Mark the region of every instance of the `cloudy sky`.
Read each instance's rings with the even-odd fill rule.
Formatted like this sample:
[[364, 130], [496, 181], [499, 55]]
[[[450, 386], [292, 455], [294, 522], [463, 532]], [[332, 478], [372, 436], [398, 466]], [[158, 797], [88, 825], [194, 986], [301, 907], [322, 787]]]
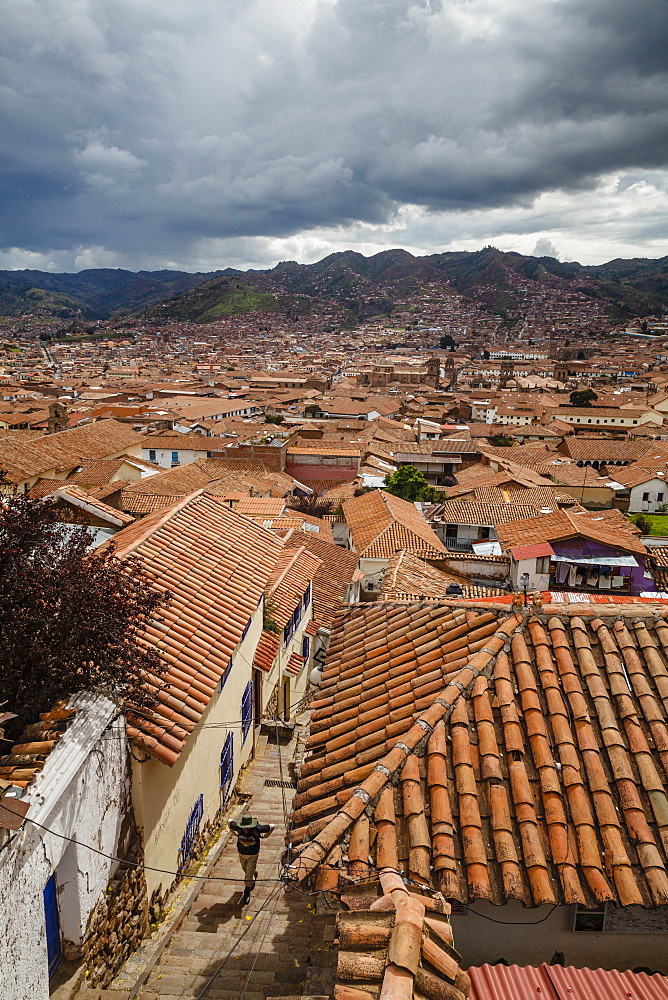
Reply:
[[0, 267], [69, 270], [106, 266], [207, 270], [227, 266], [271, 266], [280, 260], [314, 261], [333, 251], [354, 248], [365, 254], [400, 245], [417, 254], [493, 245], [593, 264], [616, 257], [668, 255], [668, 0], [22, 0], [4, 4], [1, 38]]

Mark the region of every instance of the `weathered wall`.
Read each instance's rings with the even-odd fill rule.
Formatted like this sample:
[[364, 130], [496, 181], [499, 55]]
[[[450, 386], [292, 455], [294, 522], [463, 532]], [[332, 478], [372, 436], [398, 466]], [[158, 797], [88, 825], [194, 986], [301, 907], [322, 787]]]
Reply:
[[462, 956], [465, 966], [493, 963], [502, 957], [510, 964], [537, 966], [544, 962], [549, 963], [556, 952], [562, 952], [566, 966], [627, 970], [642, 966], [664, 974], [668, 974], [668, 933], [622, 933], [573, 931], [574, 906], [559, 906], [551, 911], [549, 906], [527, 909], [515, 900], [501, 907], [478, 899], [466, 915], [452, 914], [452, 923], [455, 946]]
[[[124, 963], [137, 948], [149, 930], [149, 913], [145, 875], [142, 867], [133, 867], [126, 869], [119, 868], [112, 878], [104, 896], [98, 903], [90, 916], [83, 946], [83, 953], [89, 985], [106, 988]], [[128, 831], [130, 837], [123, 837], [119, 846], [119, 856], [142, 863], [143, 855], [141, 842], [132, 823]]]
[[[28, 816], [54, 832], [50, 834], [29, 822], [0, 856], [0, 969], [2, 973], [1, 1000], [47, 1000], [49, 992], [43, 889], [55, 872], [65, 957], [79, 956], [89, 916], [106, 889], [115, 862], [85, 848], [86, 844], [110, 855], [116, 855], [123, 817], [127, 812], [129, 797], [127, 755], [123, 720], [117, 720], [107, 732], [103, 731], [117, 713], [111, 700], [99, 695], [79, 702], [78, 714], [49, 757], [27, 794], [32, 804]], [[79, 841], [76, 845], [56, 834]]]

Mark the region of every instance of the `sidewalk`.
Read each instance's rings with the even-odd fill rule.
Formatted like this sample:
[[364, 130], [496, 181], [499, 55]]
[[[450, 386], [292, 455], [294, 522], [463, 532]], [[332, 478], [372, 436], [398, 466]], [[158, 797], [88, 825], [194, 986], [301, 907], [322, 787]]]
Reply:
[[[294, 790], [288, 767], [296, 745], [297, 738], [279, 747], [260, 738], [257, 755], [245, 774], [244, 791], [252, 795], [250, 811], [263, 822], [275, 823], [276, 829], [262, 844], [257, 873], [258, 880], [250, 904], [242, 909], [240, 903], [243, 891], [242, 872], [238, 862], [235, 837], [228, 839], [210, 874], [240, 882], [203, 882], [187, 912], [137, 996], [138, 1000], [194, 1000], [227, 954], [231, 954], [201, 1000], [262, 1000], [269, 996], [331, 994], [336, 956], [332, 943], [335, 935], [335, 913], [295, 890], [286, 891], [276, 879], [285, 846], [283, 794], [289, 815]], [[280, 788], [279, 749], [281, 757], [286, 788]], [[133, 994], [117, 992], [119, 999]], [[244, 939], [236, 943], [245, 930]]]

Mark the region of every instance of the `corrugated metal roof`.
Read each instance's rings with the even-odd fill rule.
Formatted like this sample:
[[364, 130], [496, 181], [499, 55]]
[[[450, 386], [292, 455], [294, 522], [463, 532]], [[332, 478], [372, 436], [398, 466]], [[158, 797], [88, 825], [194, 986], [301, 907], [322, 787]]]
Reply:
[[471, 980], [471, 989], [468, 1000], [527, 1000], [534, 997], [538, 1000], [666, 1000], [668, 996], [668, 977], [627, 971], [566, 967], [544, 964], [537, 968], [501, 965], [474, 967], [467, 970]]

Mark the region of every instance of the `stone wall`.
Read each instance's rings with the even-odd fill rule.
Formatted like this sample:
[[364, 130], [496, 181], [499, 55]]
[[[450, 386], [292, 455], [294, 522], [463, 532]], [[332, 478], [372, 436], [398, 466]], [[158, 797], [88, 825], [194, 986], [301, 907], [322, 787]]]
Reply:
[[[87, 976], [87, 982], [91, 985], [106, 988], [126, 960], [138, 947], [149, 930], [149, 912], [146, 883], [143, 868], [121, 866], [111, 880], [105, 895], [91, 913], [83, 946], [83, 955]], [[139, 838], [135, 838], [132, 850], [126, 855], [141, 864], [142, 854]]]

